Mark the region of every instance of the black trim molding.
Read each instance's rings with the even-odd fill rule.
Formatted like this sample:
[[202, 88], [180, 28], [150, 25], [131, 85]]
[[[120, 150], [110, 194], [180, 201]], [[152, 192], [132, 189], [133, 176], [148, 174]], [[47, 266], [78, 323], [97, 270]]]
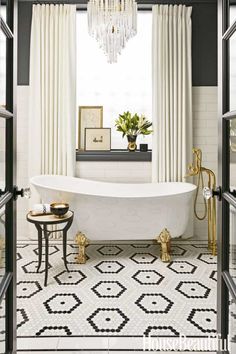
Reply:
[[138, 161], [143, 162], [141, 161], [151, 162], [152, 158], [152, 151], [150, 150], [146, 152], [141, 152], [138, 150], [134, 152], [131, 152], [127, 150], [120, 150], [112, 149], [114, 150], [106, 151], [85, 151], [77, 150], [76, 153], [76, 161]]
[[[193, 7], [192, 16], [192, 82], [193, 86], [217, 86], [217, 0], [138, 0], [139, 10], [146, 10], [151, 11], [152, 5], [157, 4], [186, 4]], [[34, 2], [41, 3], [49, 2], [49, 0], [43, 0], [33, 1], [31, 0], [25, 1], [20, 0], [19, 3], [18, 40], [18, 85], [29, 85], [29, 68], [30, 46], [30, 34], [32, 11], [32, 5]], [[76, 3], [79, 9], [85, 9], [86, 7], [87, 0], [63, 0], [63, 3]]]

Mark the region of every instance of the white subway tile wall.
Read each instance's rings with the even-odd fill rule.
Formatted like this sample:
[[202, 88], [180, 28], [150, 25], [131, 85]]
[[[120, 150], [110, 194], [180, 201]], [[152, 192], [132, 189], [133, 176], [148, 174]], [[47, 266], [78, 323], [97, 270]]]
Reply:
[[[193, 87], [193, 146], [202, 150], [203, 161], [202, 162], [203, 166], [213, 170], [217, 177], [218, 172], [217, 169], [218, 134], [217, 96], [218, 94], [217, 87]], [[194, 234], [197, 239], [207, 239], [207, 219], [200, 221], [194, 217]], [[204, 212], [204, 202], [201, 190], [197, 202], [197, 210], [201, 217]], [[205, 178], [204, 182], [206, 185], [207, 181]], [[195, 184], [196, 182], [196, 178], [194, 178]]]
[[[193, 145], [202, 149], [203, 155], [203, 165], [213, 170], [217, 174], [217, 142], [218, 138], [217, 125], [217, 87], [193, 87]], [[138, 183], [151, 181], [151, 162], [77, 162], [76, 167], [76, 176], [95, 180], [117, 182], [127, 182]], [[19, 86], [17, 100], [18, 105], [17, 114], [17, 145], [18, 151], [17, 182], [20, 187], [25, 187], [29, 185], [28, 176], [28, 94], [29, 86]], [[25, 218], [28, 208], [28, 201], [21, 198], [18, 201], [18, 215], [17, 219], [18, 231], [18, 239], [24, 239], [30, 238], [28, 225]], [[199, 221], [194, 219], [194, 233], [197, 239], [206, 239], [207, 235], [207, 221]], [[200, 213], [204, 211], [204, 205], [200, 195], [197, 206]]]
[[151, 162], [104, 162], [77, 162], [76, 167], [76, 176], [83, 178], [87, 178], [95, 180], [105, 181], [120, 182], [129, 182], [136, 183], [147, 182], [151, 182]]

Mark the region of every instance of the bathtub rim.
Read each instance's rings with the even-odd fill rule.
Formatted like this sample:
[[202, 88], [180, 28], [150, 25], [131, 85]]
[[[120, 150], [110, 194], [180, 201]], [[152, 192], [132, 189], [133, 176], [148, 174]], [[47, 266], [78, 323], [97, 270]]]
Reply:
[[[165, 182], [157, 183], [153, 182], [141, 183], [129, 183], [102, 181], [91, 180], [78, 177], [67, 176], [57, 175], [38, 175], [30, 178], [30, 183], [36, 188], [41, 188], [54, 191], [86, 196], [105, 198], [118, 198], [137, 199], [160, 198], [166, 198], [190, 194], [191, 196], [196, 190], [197, 186], [191, 183], [185, 182]], [[77, 191], [69, 189], [63, 188], [63, 189], [58, 186], [51, 186], [46, 183], [44, 184], [38, 182], [37, 179], [41, 178], [48, 178], [46, 177], [53, 178], [68, 178], [79, 180], [83, 182], [84, 181], [87, 183], [91, 183], [92, 185], [97, 184], [104, 187], [106, 185], [112, 186], [121, 185], [130, 187], [130, 185], [140, 188], [143, 186], [158, 184], [159, 185], [165, 185], [169, 184], [179, 186], [183, 186], [188, 187], [188, 190], [178, 190], [174, 193], [163, 194], [141, 195], [136, 194], [128, 195], [119, 195], [115, 193], [105, 193], [95, 192], [97, 193], [86, 191]], [[114, 188], [112, 192], [116, 189]]]

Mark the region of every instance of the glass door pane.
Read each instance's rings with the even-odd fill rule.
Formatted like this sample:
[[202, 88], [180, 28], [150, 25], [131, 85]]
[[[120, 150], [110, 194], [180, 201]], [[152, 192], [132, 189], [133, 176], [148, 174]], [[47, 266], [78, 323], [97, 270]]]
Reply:
[[235, 300], [232, 299], [232, 297], [230, 297], [229, 302], [229, 339], [228, 343], [229, 347], [229, 352], [232, 353], [236, 353], [236, 304]]
[[6, 130], [6, 120], [0, 118], [0, 189], [3, 191], [5, 188], [5, 150], [6, 146], [5, 142]]
[[231, 299], [230, 295], [233, 291], [236, 278], [236, 119], [227, 120], [234, 115], [236, 108], [236, 34], [235, 30], [236, 16], [236, 3], [232, 6], [232, 1], [218, 0], [218, 7], [219, 51], [218, 62], [219, 74], [219, 88], [220, 96], [219, 107], [221, 110], [221, 116], [219, 122], [219, 165], [219, 182], [223, 192], [222, 197], [221, 204], [218, 204], [219, 215], [218, 224], [219, 235], [218, 240], [218, 298], [217, 319], [218, 326], [217, 330], [224, 342], [228, 341], [229, 347], [227, 353], [232, 354], [236, 352], [236, 325], [235, 296]]
[[236, 3], [233, 4], [232, 1], [231, 1], [229, 13], [229, 25], [231, 26], [234, 22], [236, 19]]
[[236, 110], [236, 64], [235, 66], [236, 58], [236, 36], [235, 32], [231, 38], [230, 37], [229, 44], [229, 58], [230, 64], [229, 62], [230, 68], [229, 74], [230, 90], [230, 94], [229, 101], [230, 105], [229, 110], [231, 111]]
[[[15, 183], [14, 173], [15, 169], [14, 161], [16, 156], [13, 148], [15, 141], [15, 122], [14, 117], [8, 114], [6, 110], [13, 112], [14, 104], [13, 89], [16, 87], [14, 71], [17, 57], [14, 54], [13, 32], [18, 21], [13, 17], [16, 1], [7, 1], [7, 12], [5, 7], [4, 12], [7, 13], [8, 27], [3, 19], [3, 6], [0, 7], [1, 11], [0, 48], [0, 109], [1, 113], [0, 120], [0, 185], [1, 193], [0, 197], [2, 207], [0, 210], [0, 285], [1, 289], [0, 310], [0, 353], [16, 353], [16, 289], [15, 274], [16, 266], [15, 258], [16, 248], [15, 225], [15, 209], [13, 201], [13, 187]], [[5, 194], [5, 187], [7, 184], [8, 190]], [[6, 296], [5, 301], [2, 299]]]
[[2, 31], [0, 29], [0, 108], [5, 108], [6, 102], [6, 38]]
[[1, 4], [0, 7], [0, 14], [1, 16], [5, 22], [6, 24], [6, 5]]
[[5, 207], [1, 208], [0, 209], [0, 286], [3, 277], [5, 274], [6, 263], [5, 250]]
[[230, 209], [230, 217], [229, 242], [229, 272], [231, 276], [235, 282], [236, 284], [236, 210], [231, 204]]

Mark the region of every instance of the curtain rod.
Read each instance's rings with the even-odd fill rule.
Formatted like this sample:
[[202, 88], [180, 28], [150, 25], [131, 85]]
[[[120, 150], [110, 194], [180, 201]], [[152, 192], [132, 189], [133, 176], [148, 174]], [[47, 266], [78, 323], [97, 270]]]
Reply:
[[[217, 4], [217, 0], [136, 0], [136, 1], [138, 5], [138, 10], [141, 11], [152, 11], [152, 6], [155, 5], [159, 4], [168, 5], [184, 5], [188, 6], [197, 5], [203, 5], [210, 4], [215, 5]], [[17, 0], [20, 2], [30, 2], [33, 4], [72, 4], [77, 5], [76, 9], [81, 11], [85, 11], [87, 10], [87, 6], [88, 0], [53, 0], [55, 1], [47, 0]]]
[[[177, 4], [190, 5], [195, 4], [193, 5], [202, 4], [217, 4], [217, 0], [136, 0], [137, 4], [140, 5], [150, 7], [151, 5], [160, 4], [168, 4], [173, 5]], [[75, 4], [79, 6], [87, 6], [88, 0], [57, 0], [52, 1], [50, 0], [18, 0], [18, 2], [31, 2], [34, 4]]]
[[[159, 4], [166, 5], [181, 5], [191, 6], [212, 4], [213, 5], [217, 5], [217, 0], [163, 0], [149, 0], [148, 2], [144, 0], [136, 0], [136, 1], [138, 5], [138, 11], [152, 11], [152, 6], [155, 5]], [[76, 9], [79, 11], [86, 11], [87, 9], [87, 5], [88, 1], [84, 0], [80, 1], [81, 0], [57, 0], [53, 1], [49, 0], [17, 0], [20, 2], [30, 2], [33, 4], [71, 4], [76, 5]]]

